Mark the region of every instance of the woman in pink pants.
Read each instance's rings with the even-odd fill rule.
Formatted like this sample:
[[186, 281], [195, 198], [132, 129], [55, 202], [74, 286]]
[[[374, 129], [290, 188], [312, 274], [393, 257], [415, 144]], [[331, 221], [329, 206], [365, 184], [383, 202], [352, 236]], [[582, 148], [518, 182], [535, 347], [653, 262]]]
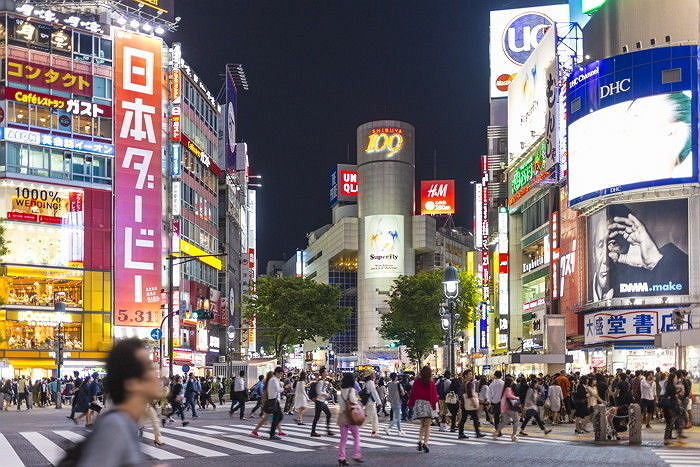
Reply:
[[361, 442], [359, 429], [359, 425], [352, 425], [345, 412], [348, 404], [359, 404], [355, 388], [355, 381], [352, 373], [344, 373], [342, 378], [340, 395], [338, 398], [339, 411], [338, 420], [338, 424], [340, 428], [340, 438], [338, 460], [338, 465], [348, 465], [346, 458], [346, 447], [348, 436], [348, 432], [352, 433], [354, 443], [352, 459], [359, 463], [363, 462], [361, 450]]

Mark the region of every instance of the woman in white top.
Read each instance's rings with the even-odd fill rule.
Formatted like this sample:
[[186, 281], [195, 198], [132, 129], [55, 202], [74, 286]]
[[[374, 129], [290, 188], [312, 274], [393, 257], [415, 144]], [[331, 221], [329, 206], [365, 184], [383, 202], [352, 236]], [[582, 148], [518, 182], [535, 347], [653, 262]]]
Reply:
[[642, 423], [646, 425], [647, 428], [651, 428], [650, 424], [651, 418], [655, 412], [656, 390], [656, 384], [654, 380], [654, 375], [650, 370], [640, 382], [640, 403], [642, 414]]
[[367, 421], [371, 425], [372, 429], [371, 436], [375, 436], [379, 427], [377, 409], [377, 404], [382, 402], [377, 392], [374, 381], [375, 375], [373, 372], [366, 376], [365, 385], [365, 391], [369, 394], [369, 398], [365, 406]]
[[362, 458], [360, 433], [358, 425], [352, 425], [346, 413], [346, 409], [349, 404], [354, 405], [359, 403], [355, 388], [355, 381], [353, 373], [344, 373], [341, 382], [341, 390], [338, 399], [339, 412], [337, 422], [340, 428], [340, 437], [338, 457], [338, 465], [348, 465], [346, 458], [346, 448], [348, 432], [351, 432], [353, 436], [353, 459], [357, 462], [363, 462]]
[[552, 416], [552, 424], [557, 426], [560, 422], [560, 413], [561, 407], [563, 400], [563, 395], [561, 387], [557, 384], [556, 378], [553, 378], [550, 385], [548, 389], [548, 400]]
[[303, 416], [304, 412], [307, 408], [308, 402], [308, 396], [306, 392], [306, 388], [307, 378], [305, 371], [301, 371], [298, 381], [296, 383], [294, 395], [294, 408], [298, 415], [296, 421], [298, 425], [304, 425], [303, 420]]

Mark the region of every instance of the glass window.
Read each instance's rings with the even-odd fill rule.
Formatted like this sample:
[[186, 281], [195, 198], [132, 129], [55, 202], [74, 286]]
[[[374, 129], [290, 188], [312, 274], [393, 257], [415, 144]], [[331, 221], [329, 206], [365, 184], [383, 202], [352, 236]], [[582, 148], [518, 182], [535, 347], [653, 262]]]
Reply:
[[22, 103], [7, 101], [8, 115], [8, 120], [12, 122], [20, 123], [25, 124], [29, 124], [29, 109], [27, 105]]
[[75, 50], [82, 54], [91, 55], [93, 54], [93, 36], [87, 34], [79, 33], [75, 33], [78, 37], [78, 42], [77, 47]]
[[32, 124], [39, 127], [48, 128], [52, 128], [52, 109], [48, 107], [38, 106], [32, 109], [34, 114], [34, 118], [32, 118]]
[[75, 308], [82, 307], [83, 301], [82, 295], [83, 281], [79, 279], [63, 279], [9, 276], [0, 276], [0, 283], [2, 287], [0, 291], [0, 297], [5, 304], [12, 305], [43, 306], [52, 308], [55, 302], [64, 302], [66, 306]]
[[100, 42], [96, 49], [96, 53], [98, 57], [106, 60], [112, 60], [112, 41], [108, 39], [96, 38], [96, 42]]
[[112, 118], [107, 118], [99, 117], [95, 119], [98, 126], [97, 127], [94, 134], [97, 136], [105, 138], [112, 138]]
[[51, 150], [51, 157], [50, 164], [51, 175], [50, 173], [51, 178], [59, 178], [66, 179], [70, 178], [70, 166], [64, 155], [63, 151]]
[[88, 171], [85, 166], [85, 157], [81, 154], [73, 153], [71, 159], [71, 167], [74, 180], [89, 181], [89, 175]]
[[110, 100], [112, 99], [112, 80], [107, 78], [99, 77], [93, 77], [93, 92], [95, 97]]
[[[0, 322], [0, 348], [11, 349], [41, 349], [52, 350], [55, 346], [54, 334], [57, 330], [56, 323], [52, 322], [28, 321], [15, 321], [10, 320]], [[62, 329], [65, 339], [65, 350], [79, 350], [83, 348], [81, 323], [62, 323]]]

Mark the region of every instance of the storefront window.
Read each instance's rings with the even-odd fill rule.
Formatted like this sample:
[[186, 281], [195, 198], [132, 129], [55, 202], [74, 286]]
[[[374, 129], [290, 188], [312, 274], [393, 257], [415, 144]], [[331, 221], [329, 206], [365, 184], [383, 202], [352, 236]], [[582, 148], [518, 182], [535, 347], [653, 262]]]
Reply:
[[[29, 321], [16, 321], [9, 320], [5, 321], [0, 321], [0, 348], [5, 349], [13, 349], [22, 350], [26, 349], [43, 350], [53, 350], [55, 347], [55, 341], [57, 330], [56, 323], [50, 320], [44, 321], [35, 320]], [[81, 350], [83, 347], [82, 336], [82, 327], [80, 323], [62, 323], [62, 330], [65, 337], [65, 350]], [[38, 315], [41, 313], [23, 312], [16, 313], [21, 316], [23, 314]]]
[[53, 308], [55, 303], [60, 302], [65, 303], [65, 307], [76, 308], [82, 308], [83, 302], [83, 281], [79, 279], [60, 279], [32, 277], [1, 276], [0, 281], [0, 298], [5, 305], [45, 306]]
[[546, 282], [546, 277], [541, 277], [525, 284], [523, 284], [523, 303], [528, 303], [536, 300], [545, 296]]

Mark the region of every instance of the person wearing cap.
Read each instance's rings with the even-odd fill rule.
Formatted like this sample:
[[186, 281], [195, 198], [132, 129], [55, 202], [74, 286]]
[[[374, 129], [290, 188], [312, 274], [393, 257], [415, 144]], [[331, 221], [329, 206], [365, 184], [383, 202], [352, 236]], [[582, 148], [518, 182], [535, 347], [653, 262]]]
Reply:
[[364, 373], [365, 379], [365, 385], [364, 390], [368, 396], [365, 407], [366, 415], [366, 420], [368, 424], [371, 424], [372, 429], [371, 436], [376, 436], [379, 427], [377, 409], [377, 405], [381, 400], [378, 395], [374, 381], [375, 374], [372, 370]]

